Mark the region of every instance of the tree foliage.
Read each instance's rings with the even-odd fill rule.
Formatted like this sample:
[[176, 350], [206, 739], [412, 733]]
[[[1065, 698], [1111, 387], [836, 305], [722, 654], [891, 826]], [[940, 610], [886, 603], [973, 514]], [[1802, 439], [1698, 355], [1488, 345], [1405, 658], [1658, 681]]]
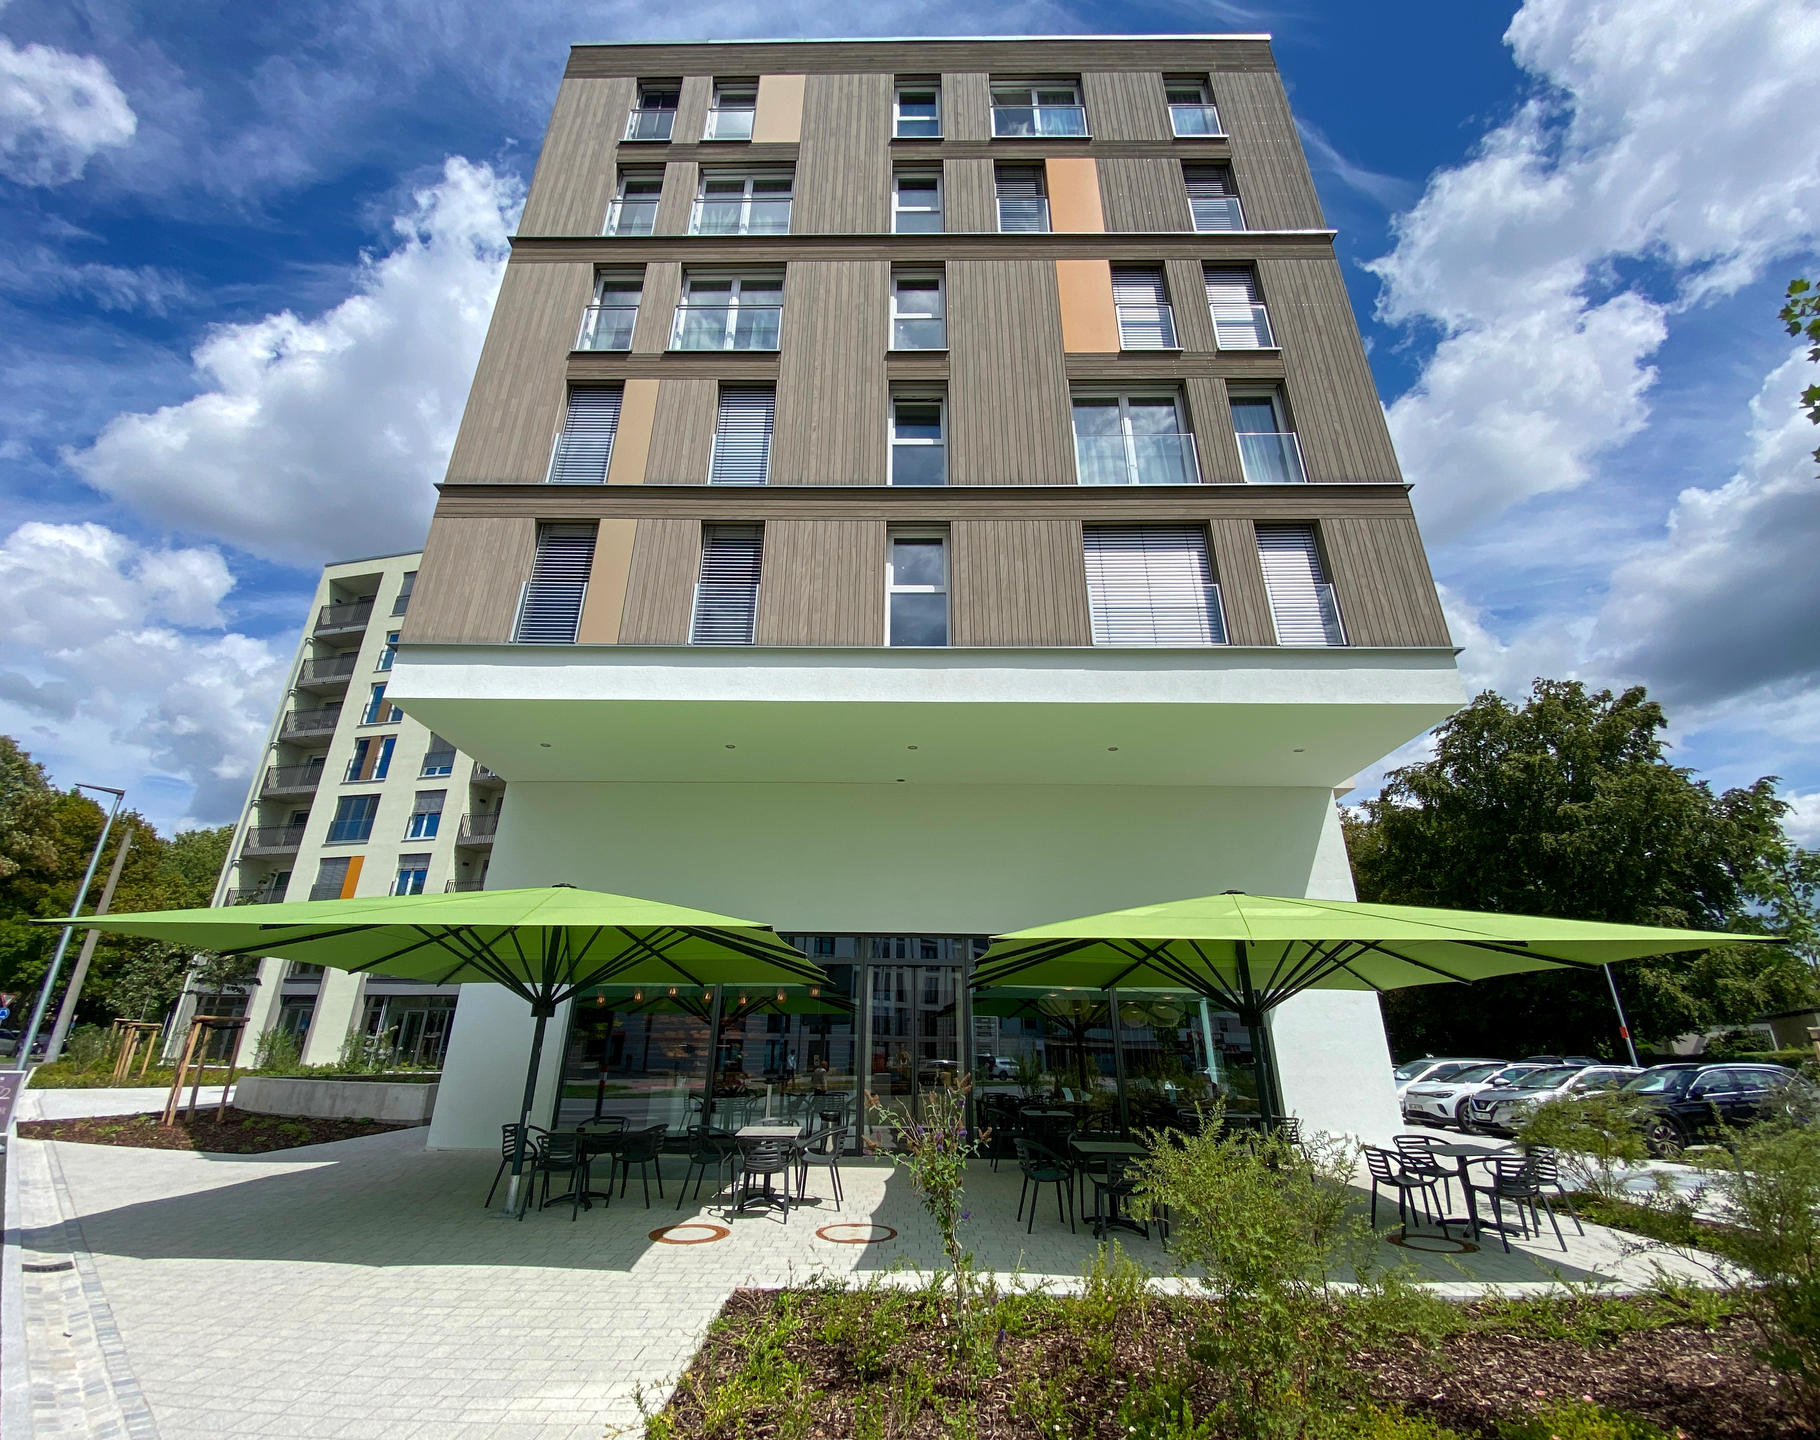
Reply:
[[[1808, 360], [1820, 364], [1820, 292], [1806, 278], [1798, 278], [1789, 284], [1780, 317], [1790, 335], [1809, 341]], [[1820, 425], [1820, 383], [1807, 386], [1801, 397], [1801, 402], [1811, 422]], [[1814, 451], [1814, 458], [1820, 462], [1820, 447]]]
[[[1720, 930], [1791, 932], [1813, 945], [1817, 857], [1790, 847], [1780, 823], [1789, 806], [1776, 795], [1774, 776], [1721, 793], [1665, 759], [1664, 712], [1641, 689], [1590, 691], [1580, 682], [1538, 680], [1520, 706], [1486, 691], [1436, 730], [1434, 758], [1391, 772], [1380, 794], [1345, 819], [1359, 896], [1373, 901]], [[1399, 1054], [1582, 1051], [1613, 1056], [1623, 1053], [1604, 980], [1596, 974], [1554, 972], [1482, 982], [1471, 987], [1435, 986], [1395, 992], [1384, 1003], [1393, 1046]], [[1634, 1033], [1658, 1043], [1693, 1029], [1747, 1022], [1760, 1014], [1812, 1003], [1819, 992], [1798, 947], [1726, 947], [1708, 952], [1628, 962], [1615, 969]]]

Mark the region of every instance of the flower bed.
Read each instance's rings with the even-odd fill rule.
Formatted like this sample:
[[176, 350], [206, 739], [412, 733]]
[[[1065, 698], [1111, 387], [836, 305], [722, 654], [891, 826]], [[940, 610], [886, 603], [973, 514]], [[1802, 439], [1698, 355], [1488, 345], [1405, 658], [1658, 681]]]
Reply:
[[21, 1138], [109, 1145], [233, 1154], [256, 1154], [371, 1135], [409, 1127], [365, 1118], [298, 1118], [246, 1113], [231, 1106], [218, 1122], [214, 1105], [199, 1109], [195, 1117], [164, 1127], [159, 1113], [20, 1122], [16, 1128]]

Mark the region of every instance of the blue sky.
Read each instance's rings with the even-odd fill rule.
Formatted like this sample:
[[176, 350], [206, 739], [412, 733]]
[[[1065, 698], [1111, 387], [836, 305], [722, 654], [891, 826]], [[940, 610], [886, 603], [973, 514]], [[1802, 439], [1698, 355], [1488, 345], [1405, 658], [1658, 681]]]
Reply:
[[570, 41], [855, 34], [1271, 32], [1471, 682], [1518, 695], [1537, 674], [1647, 685], [1669, 705], [1677, 756], [1723, 785], [1782, 775], [1799, 839], [1820, 844], [1820, 484], [1797, 394], [1815, 375], [1774, 319], [1788, 277], [1820, 271], [1820, 7], [1812, 0], [1535, 0], [1511, 3], [1067, 5], [872, 4], [859, 32], [846, 5], [356, 1], [262, 7], [0, 0], [0, 607], [0, 728], [20, 738], [59, 779], [119, 783], [160, 824], [221, 822], [238, 809], [320, 562], [418, 545], [467, 387], [513, 222]]

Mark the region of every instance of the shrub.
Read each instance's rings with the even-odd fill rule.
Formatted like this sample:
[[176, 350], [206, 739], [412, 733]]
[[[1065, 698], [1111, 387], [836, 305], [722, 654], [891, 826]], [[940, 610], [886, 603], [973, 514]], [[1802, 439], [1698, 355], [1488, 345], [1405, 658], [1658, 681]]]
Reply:
[[66, 1038], [62, 1057], [79, 1070], [93, 1070], [112, 1063], [117, 1053], [116, 1037], [111, 1029], [96, 1025], [82, 1025], [71, 1030]]
[[1545, 1407], [1532, 1416], [1500, 1423], [1497, 1433], [1501, 1440], [1672, 1440], [1670, 1433], [1649, 1421], [1608, 1410], [1588, 1401], [1573, 1401]]
[[252, 1069], [274, 1075], [292, 1075], [302, 1070], [301, 1044], [295, 1032], [273, 1027], [261, 1034], [256, 1042]]
[[1462, 1440], [1458, 1433], [1417, 1416], [1411, 1416], [1400, 1408], [1381, 1408], [1368, 1406], [1355, 1413], [1349, 1420], [1347, 1434], [1354, 1440]]
[[967, 1126], [967, 1099], [971, 1086], [970, 1077], [945, 1076], [941, 1086], [923, 1094], [921, 1120], [885, 1108], [874, 1095], [866, 1098], [877, 1123], [895, 1129], [902, 1156], [892, 1156], [906, 1166], [926, 1211], [936, 1224], [954, 1288], [957, 1316], [965, 1326], [972, 1288], [972, 1255], [963, 1248], [957, 1227], [968, 1215], [963, 1208], [966, 1162], [978, 1149], [978, 1139]]
[[1606, 1199], [1618, 1198], [1626, 1169], [1649, 1159], [1643, 1126], [1644, 1109], [1636, 1097], [1620, 1090], [1558, 1097], [1539, 1103], [1517, 1129], [1517, 1138], [1526, 1146], [1548, 1146], [1558, 1153], [1569, 1188], [1592, 1192]]

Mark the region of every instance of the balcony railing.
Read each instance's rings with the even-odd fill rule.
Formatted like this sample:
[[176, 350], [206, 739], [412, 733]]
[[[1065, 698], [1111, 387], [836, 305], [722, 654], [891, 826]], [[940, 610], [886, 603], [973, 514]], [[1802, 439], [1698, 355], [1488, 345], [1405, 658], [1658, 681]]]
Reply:
[[638, 310], [638, 306], [612, 306], [592, 305], [585, 308], [579, 336], [575, 348], [579, 351], [626, 351], [630, 349]]
[[1216, 106], [1210, 103], [1172, 103], [1170, 107], [1173, 134], [1178, 137], [1224, 137], [1224, 132]]
[[998, 138], [1037, 137], [1086, 137], [1088, 133], [1084, 107], [1077, 105], [994, 105], [993, 110], [993, 137]]
[[694, 203], [689, 233], [701, 235], [785, 235], [790, 231], [792, 200], [788, 197], [772, 199], [699, 199]]
[[300, 710], [295, 710], [286, 716], [281, 732], [281, 738], [323, 735], [333, 733], [342, 712], [339, 706]]
[[892, 323], [891, 349], [898, 351], [939, 350], [946, 347], [945, 317], [895, 317]]
[[1244, 477], [1247, 483], [1262, 484], [1303, 483], [1306, 479], [1296, 435], [1292, 432], [1251, 432], [1237, 434]]
[[463, 816], [456, 841], [458, 845], [490, 846], [494, 840], [499, 818], [498, 812], [476, 814], [467, 814]]
[[445, 893], [466, 893], [483, 891], [485, 887], [485, 883], [484, 879], [453, 879], [446, 882], [445, 887]]
[[1333, 585], [1316, 584], [1292, 597], [1271, 597], [1273, 620], [1278, 644], [1288, 646], [1343, 646], [1347, 644]]
[[507, 783], [503, 776], [478, 762], [473, 763], [470, 783], [478, 786], [491, 787], [502, 787]]
[[314, 630], [318, 635], [327, 632], [341, 632], [364, 628], [373, 613], [373, 602], [369, 600], [331, 604], [321, 607]]
[[357, 652], [349, 652], [319, 659], [306, 660], [299, 673], [296, 688], [314, 691], [345, 690], [348, 679], [354, 672], [358, 658]]
[[1163, 350], [1178, 348], [1172, 308], [1169, 304], [1145, 303], [1122, 303], [1115, 306], [1122, 350]]
[[338, 819], [331, 822], [326, 837], [326, 842], [332, 844], [362, 843], [370, 839], [373, 825], [373, 817], [369, 816], [350, 819]]
[[1189, 433], [1127, 436], [1076, 436], [1076, 450], [1080, 485], [1192, 484], [1200, 481], [1194, 437]]
[[263, 777], [260, 792], [261, 798], [312, 793], [320, 786], [323, 767], [320, 763], [267, 767]]
[[246, 833], [241, 852], [243, 856], [267, 855], [294, 852], [300, 848], [305, 827], [301, 824], [283, 826], [250, 828]]
[[1191, 196], [1190, 200], [1194, 229], [1199, 232], [1242, 231], [1245, 226], [1239, 199], [1235, 196]]
[[726, 105], [711, 108], [708, 115], [705, 138], [711, 140], [752, 140], [755, 107], [751, 105]]
[[671, 140], [676, 111], [673, 107], [639, 108], [631, 111], [625, 139], [635, 141], [666, 141]]
[[671, 349], [682, 351], [773, 351], [778, 350], [782, 305], [742, 305], [737, 306], [683, 305], [677, 310]]
[[658, 197], [633, 196], [616, 200], [611, 207], [603, 234], [615, 237], [635, 237], [653, 235], [660, 201]]
[[1266, 308], [1263, 304], [1253, 304], [1241, 310], [1238, 306], [1216, 309], [1214, 316], [1217, 345], [1224, 350], [1275, 348], [1276, 344]]
[[233, 904], [238, 905], [265, 904], [284, 902], [286, 888], [282, 885], [267, 885], [238, 889], [233, 892]]
[[899, 443], [892, 446], [890, 482], [895, 486], [941, 486], [947, 483], [945, 444], [909, 444]]

